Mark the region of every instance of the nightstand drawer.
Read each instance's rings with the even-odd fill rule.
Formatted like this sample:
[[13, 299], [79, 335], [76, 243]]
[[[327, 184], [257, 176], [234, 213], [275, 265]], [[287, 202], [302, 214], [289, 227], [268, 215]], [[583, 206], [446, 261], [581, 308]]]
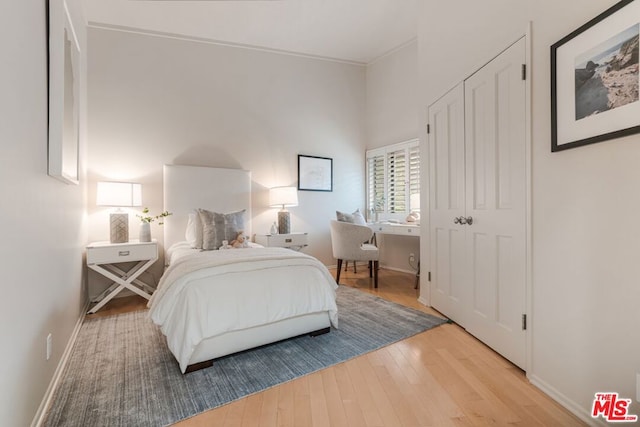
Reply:
[[303, 247], [308, 245], [308, 237], [307, 233], [290, 233], [292, 234], [262, 235], [256, 235], [255, 239], [258, 244], [269, 247]]
[[157, 258], [157, 243], [144, 244], [141, 243], [137, 244], [130, 244], [87, 247], [87, 264], [100, 264], [126, 262], [148, 260]]

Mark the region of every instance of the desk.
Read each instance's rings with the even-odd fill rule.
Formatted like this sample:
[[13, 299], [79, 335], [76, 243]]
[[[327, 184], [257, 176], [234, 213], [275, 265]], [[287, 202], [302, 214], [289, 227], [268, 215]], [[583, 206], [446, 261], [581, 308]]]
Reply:
[[375, 233], [388, 234], [400, 235], [404, 235], [416, 237], [420, 237], [420, 225], [410, 224], [381, 223], [373, 223], [368, 225]]
[[[367, 224], [375, 234], [383, 234], [402, 235], [420, 238], [420, 224], [380, 223], [370, 223], [372, 224]], [[415, 289], [419, 288], [420, 267], [420, 263], [418, 259], [418, 269], [416, 273], [416, 280]]]

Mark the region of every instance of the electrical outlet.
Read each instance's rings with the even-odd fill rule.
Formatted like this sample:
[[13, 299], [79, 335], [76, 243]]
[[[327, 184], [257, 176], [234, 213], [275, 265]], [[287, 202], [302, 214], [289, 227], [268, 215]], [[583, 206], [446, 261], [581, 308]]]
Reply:
[[409, 262], [415, 262], [415, 255], [414, 253], [410, 253], [409, 256]]
[[46, 339], [46, 360], [49, 360], [51, 356], [52, 350], [52, 335], [53, 334], [49, 333]]

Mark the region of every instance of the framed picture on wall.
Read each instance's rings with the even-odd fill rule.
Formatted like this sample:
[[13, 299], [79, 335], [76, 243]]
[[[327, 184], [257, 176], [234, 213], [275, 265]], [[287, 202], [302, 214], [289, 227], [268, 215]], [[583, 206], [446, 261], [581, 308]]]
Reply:
[[48, 19], [48, 95], [49, 99], [48, 114], [48, 174], [68, 184], [79, 184], [79, 140], [80, 68], [80, 49], [78, 40], [67, 5], [65, 0], [50, 0], [46, 3]]
[[585, 24], [551, 46], [551, 96], [552, 152], [558, 151], [629, 135], [640, 132], [639, 63], [640, 0], [623, 0]]
[[298, 190], [307, 191], [324, 191], [331, 192], [333, 188], [332, 183], [332, 159], [330, 158], [302, 155], [298, 155]]

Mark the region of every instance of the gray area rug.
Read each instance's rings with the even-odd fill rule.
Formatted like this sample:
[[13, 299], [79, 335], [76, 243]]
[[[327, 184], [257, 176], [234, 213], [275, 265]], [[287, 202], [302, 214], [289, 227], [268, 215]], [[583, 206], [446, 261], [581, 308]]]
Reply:
[[160, 330], [147, 318], [147, 311], [140, 311], [108, 317], [86, 320], [82, 326], [71, 356], [46, 418], [44, 426], [164, 426], [301, 376], [347, 360], [406, 338], [441, 324], [446, 321], [345, 286], [338, 288], [339, 329], [314, 338], [303, 336], [218, 359], [212, 367], [184, 375], [180, 371], [177, 363], [167, 347], [165, 339]]

